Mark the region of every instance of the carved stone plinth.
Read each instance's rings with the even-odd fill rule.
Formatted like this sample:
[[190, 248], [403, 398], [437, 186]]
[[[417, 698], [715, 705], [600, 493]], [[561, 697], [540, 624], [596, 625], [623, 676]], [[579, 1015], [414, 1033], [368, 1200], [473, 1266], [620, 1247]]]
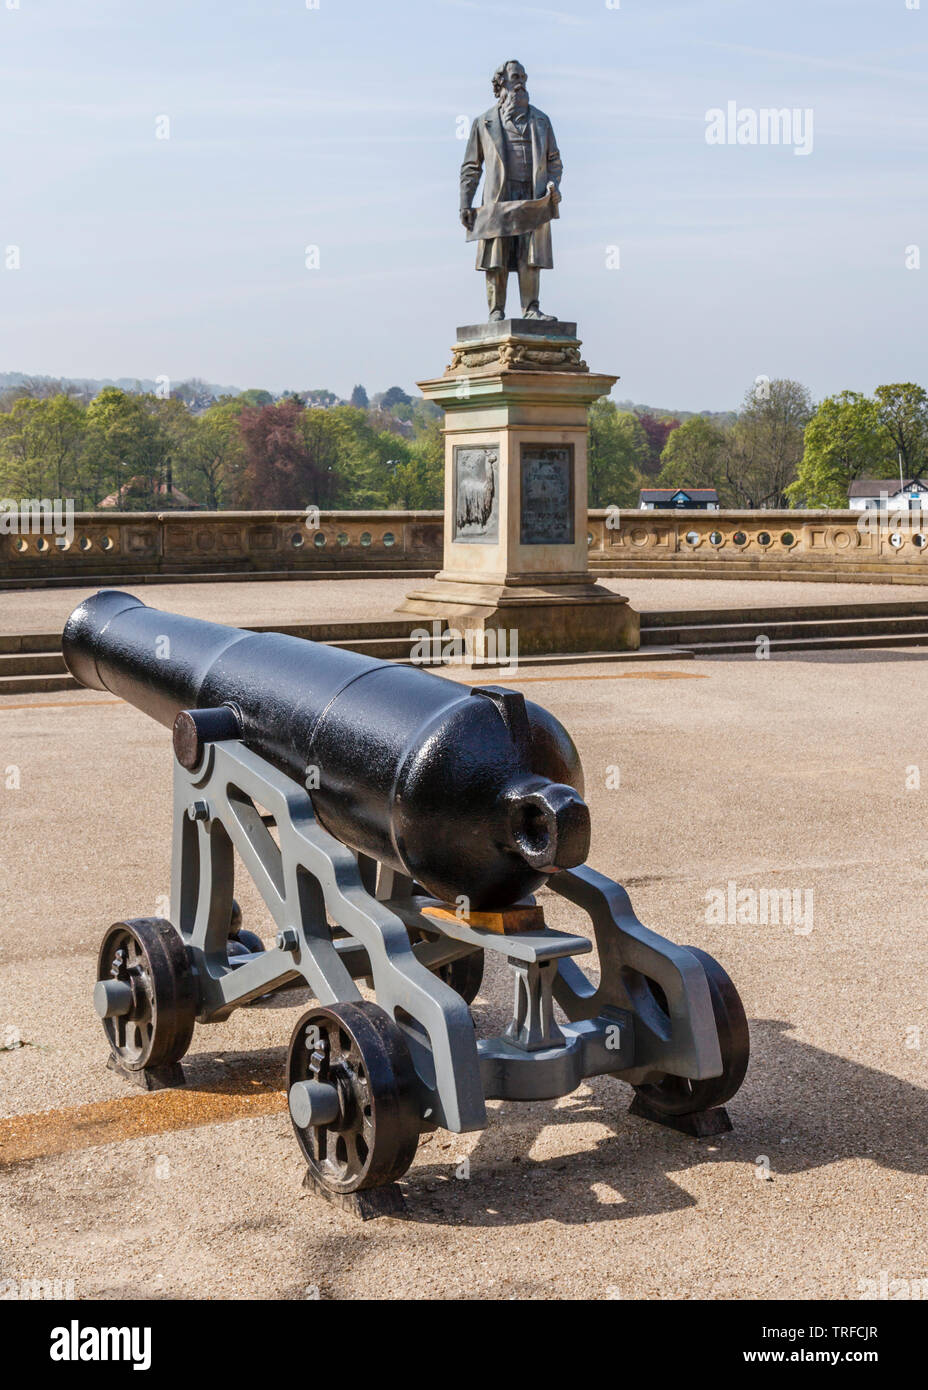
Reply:
[[[443, 407], [445, 414], [446, 464], [443, 567], [432, 584], [409, 592], [399, 611], [439, 620], [460, 631], [482, 632], [508, 644], [486, 654], [512, 656], [512, 633], [522, 654], [633, 649], [639, 647], [639, 619], [625, 598], [596, 583], [588, 570], [589, 543], [587, 489], [588, 407], [611, 389], [617, 377], [591, 373], [579, 357], [575, 323], [508, 320], [458, 329], [454, 366], [441, 377], [418, 383], [425, 396]], [[534, 353], [534, 358], [512, 357], [516, 347]], [[546, 356], [563, 357], [556, 365], [543, 360]]]
[[458, 329], [458, 339], [452, 348], [452, 360], [444, 376], [455, 376], [494, 368], [501, 371], [566, 371], [586, 373], [590, 370], [580, 355], [580, 341], [576, 334], [576, 323], [571, 322], [511, 319], [492, 323], [466, 326]]

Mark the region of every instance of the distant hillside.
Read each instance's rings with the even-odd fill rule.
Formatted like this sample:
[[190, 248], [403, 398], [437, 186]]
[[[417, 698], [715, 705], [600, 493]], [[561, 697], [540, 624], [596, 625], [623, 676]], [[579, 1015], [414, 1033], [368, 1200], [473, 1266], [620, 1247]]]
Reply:
[[[130, 393], [156, 393], [161, 383], [149, 378], [124, 377], [112, 379], [54, 377], [49, 375], [31, 375], [19, 372], [0, 372], [0, 393], [25, 386], [33, 393], [42, 395], [59, 386], [89, 402], [103, 387], [114, 387]], [[242, 394], [242, 387], [211, 383], [198, 379], [170, 382], [173, 392], [190, 398], [189, 402], [196, 409], [203, 409], [211, 399]], [[699, 414], [726, 426], [737, 418], [737, 411], [687, 411], [667, 409], [627, 400], [615, 401], [620, 410], [683, 421]], [[346, 404], [345, 400], [330, 391], [319, 388], [306, 388], [295, 391], [311, 405], [327, 405]], [[411, 402], [413, 398], [396, 386], [371, 397], [370, 404], [391, 406], [396, 403], [390, 398], [396, 395], [400, 402]], [[288, 393], [267, 392], [268, 399], [275, 400]], [[193, 388], [182, 392], [181, 387]], [[368, 395], [364, 392], [364, 405]], [[258, 391], [262, 388], [249, 388]]]
[[700, 415], [724, 425], [732, 424], [737, 418], [737, 411], [688, 411], [660, 408], [627, 400], [615, 401], [618, 409], [638, 414], [647, 413], [659, 418], [677, 419], [681, 421]]
[[[159, 383], [153, 379], [144, 379], [124, 377], [117, 379], [100, 379], [57, 377], [48, 375], [31, 375], [18, 372], [0, 372], [0, 391], [25, 385], [34, 387], [61, 385], [83, 395], [93, 396], [105, 387], [115, 387], [127, 392], [152, 393], [157, 391]], [[241, 388], [200, 382], [196, 384], [215, 397], [240, 394]], [[182, 384], [172, 382], [172, 386]]]

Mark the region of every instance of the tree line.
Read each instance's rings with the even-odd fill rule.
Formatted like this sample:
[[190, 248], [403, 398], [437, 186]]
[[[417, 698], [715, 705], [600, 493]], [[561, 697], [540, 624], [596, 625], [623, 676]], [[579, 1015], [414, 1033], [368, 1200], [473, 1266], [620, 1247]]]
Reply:
[[[443, 503], [444, 446], [439, 408], [396, 387], [372, 398], [358, 385], [347, 403], [325, 389], [276, 397], [259, 389], [213, 398], [200, 382], [184, 383], [167, 396], [108, 385], [92, 394], [53, 383], [26, 382], [0, 396], [0, 497], [73, 497], [77, 510], [94, 510], [104, 502], [121, 510], [162, 510], [193, 505], [209, 509], [323, 509], [440, 508]], [[660, 415], [644, 408], [624, 409], [605, 397], [590, 407], [589, 505], [635, 507], [641, 487], [715, 487], [723, 508], [846, 507], [849, 484], [857, 477], [916, 477], [928, 469], [928, 393], [915, 383], [879, 386], [872, 397], [846, 390], [815, 405], [807, 388], [794, 380], [760, 378], [747, 390], [740, 410], [729, 414]]]
[[440, 508], [443, 501], [443, 445], [440, 410], [423, 399], [414, 400], [397, 387], [365, 404], [340, 403], [331, 392], [289, 393], [276, 400], [268, 392], [253, 390], [211, 401], [192, 398], [180, 388], [167, 396], [106, 386], [89, 400], [46, 386], [34, 390], [18, 386], [0, 408], [0, 494], [7, 498], [44, 497], [74, 498], [76, 510], [95, 510], [104, 502], [121, 510], [162, 510], [192, 505], [210, 509], [394, 508], [399, 509]]
[[740, 411], [726, 418], [698, 413], [682, 420], [670, 417], [646, 419], [603, 398], [591, 407], [590, 494], [591, 506], [636, 506], [640, 487], [704, 487], [717, 489], [722, 508], [847, 507], [849, 485], [858, 477], [896, 479], [901, 468], [906, 480], [928, 471], [928, 393], [916, 383], [901, 383], [879, 386], [872, 397], [846, 390], [815, 404], [808, 390], [796, 380], [761, 378], [747, 390]]

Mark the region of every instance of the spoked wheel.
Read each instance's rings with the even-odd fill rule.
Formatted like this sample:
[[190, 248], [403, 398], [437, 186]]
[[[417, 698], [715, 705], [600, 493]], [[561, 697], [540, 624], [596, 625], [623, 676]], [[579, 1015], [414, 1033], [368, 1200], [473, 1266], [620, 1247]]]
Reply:
[[314, 1179], [332, 1193], [345, 1194], [394, 1182], [407, 1170], [415, 1154], [421, 1128], [415, 1071], [403, 1034], [386, 1012], [375, 1004], [365, 1001], [310, 1008], [297, 1023], [291, 1040], [288, 1061], [288, 1086], [290, 1113], [298, 1141]]
[[190, 1048], [196, 1014], [196, 988], [183, 941], [171, 923], [158, 917], [119, 921], [106, 932], [99, 954], [94, 1002], [116, 1060], [127, 1070], [135, 1071], [177, 1063]]
[[653, 1109], [667, 1115], [688, 1115], [725, 1104], [739, 1089], [744, 1079], [749, 1061], [750, 1045], [748, 1025], [741, 999], [728, 975], [716, 960], [698, 948], [687, 947], [700, 961], [705, 969], [718, 1034], [723, 1067], [722, 1074], [716, 1077], [696, 1080], [667, 1074], [660, 1082], [635, 1087], [637, 1094]]

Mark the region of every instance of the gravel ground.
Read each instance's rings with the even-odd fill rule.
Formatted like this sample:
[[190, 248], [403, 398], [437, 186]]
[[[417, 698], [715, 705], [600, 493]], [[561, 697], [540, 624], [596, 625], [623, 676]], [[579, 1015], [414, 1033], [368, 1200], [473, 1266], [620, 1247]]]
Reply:
[[[921, 792], [907, 787], [923, 757], [928, 668], [916, 650], [638, 666], [558, 667], [557, 679], [533, 677], [525, 691], [564, 720], [582, 752], [594, 827], [591, 864], [626, 884], [641, 921], [674, 940], [702, 947], [722, 961], [743, 996], [752, 1028], [753, 1064], [730, 1108], [734, 1133], [701, 1142], [628, 1116], [629, 1088], [601, 1077], [558, 1103], [490, 1105], [490, 1127], [478, 1135], [426, 1137], [406, 1181], [408, 1218], [360, 1223], [303, 1192], [301, 1161], [275, 1081], [301, 999], [280, 1008], [240, 1010], [226, 1023], [196, 1030], [187, 1092], [145, 1098], [104, 1069], [105, 1040], [89, 999], [101, 931], [120, 916], [156, 913], [168, 891], [171, 765], [168, 734], [139, 713], [96, 692], [0, 698], [0, 769], [6, 780], [0, 844], [0, 1030], [17, 1029], [24, 1045], [0, 1054], [0, 1215], [0, 1278], [74, 1279], [76, 1297], [343, 1298], [858, 1298], [863, 1278], [928, 1279], [925, 1212], [928, 1199], [928, 1007], [925, 989], [925, 814]], [[275, 617], [262, 603], [297, 605], [334, 591], [334, 584], [250, 586], [247, 612], [231, 585], [143, 587], [143, 597], [178, 609], [246, 621]], [[708, 892], [739, 888], [790, 888], [813, 894], [812, 930], [706, 923]], [[482, 1033], [503, 1027], [511, 993], [504, 967], [492, 961], [474, 1011]], [[714, 585], [688, 585], [696, 606], [738, 600], [786, 603], [773, 584]], [[75, 591], [16, 596], [48, 607], [32, 628], [71, 608]], [[547, 898], [548, 922], [582, 932], [584, 919], [566, 902]], [[668, 606], [683, 606], [670, 581], [626, 587]], [[246, 922], [269, 936], [255, 891], [240, 882]], [[802, 588], [810, 601], [825, 602], [827, 585]], [[0, 596], [8, 628], [13, 595]]]

